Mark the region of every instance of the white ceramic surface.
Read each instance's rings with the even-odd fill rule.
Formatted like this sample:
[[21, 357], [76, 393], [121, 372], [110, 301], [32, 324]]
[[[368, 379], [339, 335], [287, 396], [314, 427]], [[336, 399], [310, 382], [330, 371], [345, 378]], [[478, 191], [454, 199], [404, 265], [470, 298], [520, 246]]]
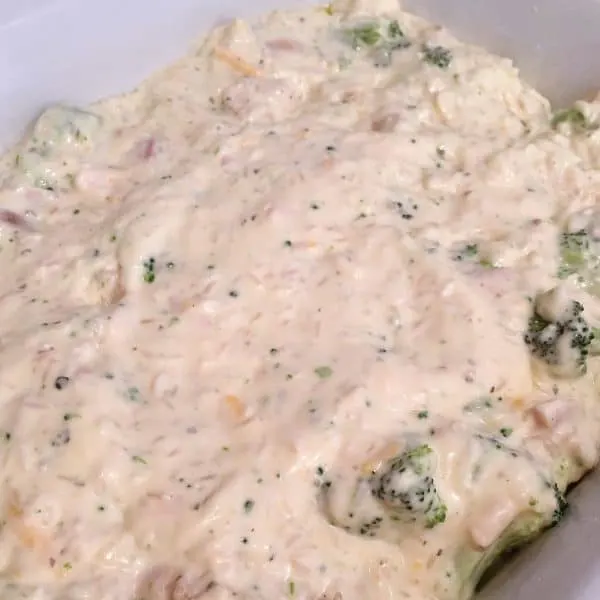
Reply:
[[[248, 15], [273, 8], [297, 5], [306, 0], [64, 0], [0, 0], [0, 149], [14, 141], [26, 125], [46, 104], [57, 101], [84, 103], [130, 89], [143, 77], [183, 53], [193, 38], [222, 18]], [[600, 87], [600, 0], [405, 0], [406, 7], [449, 27], [464, 38], [515, 59], [527, 78], [558, 105], [563, 105]], [[572, 498], [573, 510], [563, 524], [519, 555], [482, 591], [481, 600], [600, 600], [600, 476], [593, 475], [576, 490]]]

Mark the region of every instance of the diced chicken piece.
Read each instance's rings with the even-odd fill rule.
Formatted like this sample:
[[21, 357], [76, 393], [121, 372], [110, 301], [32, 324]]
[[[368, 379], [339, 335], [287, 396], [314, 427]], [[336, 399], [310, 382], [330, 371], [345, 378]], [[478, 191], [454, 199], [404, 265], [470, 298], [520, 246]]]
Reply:
[[559, 286], [547, 292], [538, 296], [536, 300], [536, 311], [542, 318], [550, 322], [564, 320], [566, 315], [572, 311], [572, 301], [568, 294], [568, 290], [563, 286]]
[[116, 168], [108, 167], [104, 168], [100, 167], [84, 166], [76, 177], [76, 185], [82, 191], [89, 194], [103, 198], [106, 198], [112, 195], [120, 182], [124, 181], [124, 172]]
[[566, 231], [569, 233], [577, 233], [586, 230], [592, 225], [592, 229], [596, 229], [598, 226], [597, 222], [599, 216], [593, 208], [586, 208], [570, 215], [567, 220]]
[[92, 297], [98, 304], [105, 305], [110, 305], [118, 303], [124, 296], [126, 292], [121, 275], [121, 271], [118, 266], [116, 269], [111, 269], [96, 271], [90, 281], [90, 286], [88, 289]]
[[251, 120], [281, 120], [292, 112], [304, 98], [304, 91], [301, 87], [294, 87], [289, 80], [272, 78], [244, 78], [223, 91], [222, 99], [223, 106], [237, 116]]
[[310, 93], [311, 99], [316, 102], [347, 104], [364, 102], [367, 103], [370, 91], [363, 88], [354, 87], [340, 86], [338, 82], [324, 81], [312, 86]]
[[125, 296], [126, 290], [123, 278], [122, 269], [116, 258], [109, 258], [102, 261], [97, 261], [90, 265], [88, 261], [83, 261], [77, 270], [76, 279], [76, 292], [87, 304], [108, 306], [116, 304]]
[[216, 55], [216, 58], [227, 64], [227, 61], [222, 60], [225, 55], [235, 56], [241, 59], [246, 64], [255, 68], [260, 62], [262, 49], [253, 30], [251, 25], [247, 22], [239, 19], [235, 19], [215, 32], [217, 34], [209, 41], [213, 43], [213, 47], [224, 51], [223, 56]]

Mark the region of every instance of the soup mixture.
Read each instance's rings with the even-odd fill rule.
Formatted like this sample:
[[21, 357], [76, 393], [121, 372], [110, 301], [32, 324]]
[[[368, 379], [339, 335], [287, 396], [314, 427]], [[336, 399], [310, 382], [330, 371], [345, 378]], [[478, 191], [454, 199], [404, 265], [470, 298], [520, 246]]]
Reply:
[[457, 41], [447, 31], [404, 12], [391, 0], [341, 0], [329, 5], [271, 14], [253, 23], [237, 20], [217, 27], [178, 63], [156, 74], [131, 93], [87, 108], [49, 106], [16, 147], [5, 155], [0, 171], [0, 598], [43, 600], [464, 600], [496, 556], [558, 522], [566, 509], [565, 489], [597, 463], [600, 434], [598, 391], [600, 304], [600, 102], [582, 102], [559, 112], [523, 81], [509, 61]]

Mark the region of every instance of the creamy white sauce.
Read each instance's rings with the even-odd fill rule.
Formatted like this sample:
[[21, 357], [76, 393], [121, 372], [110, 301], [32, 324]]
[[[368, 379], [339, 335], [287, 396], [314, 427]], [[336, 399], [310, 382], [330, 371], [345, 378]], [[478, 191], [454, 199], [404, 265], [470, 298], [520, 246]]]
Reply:
[[[560, 284], [582, 301], [590, 325], [600, 325], [600, 304], [570, 279], [559, 282], [559, 236], [574, 216], [594, 207], [600, 189], [599, 132], [553, 123], [549, 103], [523, 82], [510, 62], [456, 41], [448, 32], [396, 9], [394, 3], [363, 0], [270, 15], [253, 24], [237, 21], [213, 31], [193, 52], [128, 95], [102, 102], [81, 115], [58, 108], [46, 114], [31, 136], [5, 158], [2, 170], [0, 245], [0, 595], [3, 599], [70, 600], [296, 599], [301, 600], [455, 600], [468, 597], [479, 572], [475, 565], [516, 518], [539, 513], [539, 528], [548, 525], [556, 506], [555, 481], [561, 489], [596, 463], [600, 436], [595, 357], [582, 378], [552, 379], [524, 342], [533, 297]], [[431, 526], [393, 521], [366, 483], [388, 460], [416, 444], [427, 444], [445, 519]], [[402, 31], [387, 45], [351, 42], [349, 29], [376, 20], [384, 30], [396, 20]], [[592, 122], [600, 105], [591, 102], [581, 108]], [[390, 479], [389, 486], [415, 482], [407, 477]]]

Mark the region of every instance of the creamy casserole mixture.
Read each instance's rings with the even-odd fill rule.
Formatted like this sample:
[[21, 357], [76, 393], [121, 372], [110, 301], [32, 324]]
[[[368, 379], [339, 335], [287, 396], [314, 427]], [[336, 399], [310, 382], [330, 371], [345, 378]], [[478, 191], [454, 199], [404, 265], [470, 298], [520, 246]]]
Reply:
[[275, 600], [454, 600], [468, 598], [494, 556], [559, 521], [566, 506], [564, 490], [597, 462], [600, 430], [597, 383], [600, 315], [600, 155], [599, 102], [582, 103], [558, 113], [520, 78], [510, 62], [456, 41], [447, 31], [398, 10], [394, 1], [343, 0], [326, 7], [272, 14], [252, 24], [236, 20], [213, 31], [182, 61], [152, 77], [131, 94], [85, 109], [50, 106], [2, 164], [0, 200], [0, 597], [4, 600]]

